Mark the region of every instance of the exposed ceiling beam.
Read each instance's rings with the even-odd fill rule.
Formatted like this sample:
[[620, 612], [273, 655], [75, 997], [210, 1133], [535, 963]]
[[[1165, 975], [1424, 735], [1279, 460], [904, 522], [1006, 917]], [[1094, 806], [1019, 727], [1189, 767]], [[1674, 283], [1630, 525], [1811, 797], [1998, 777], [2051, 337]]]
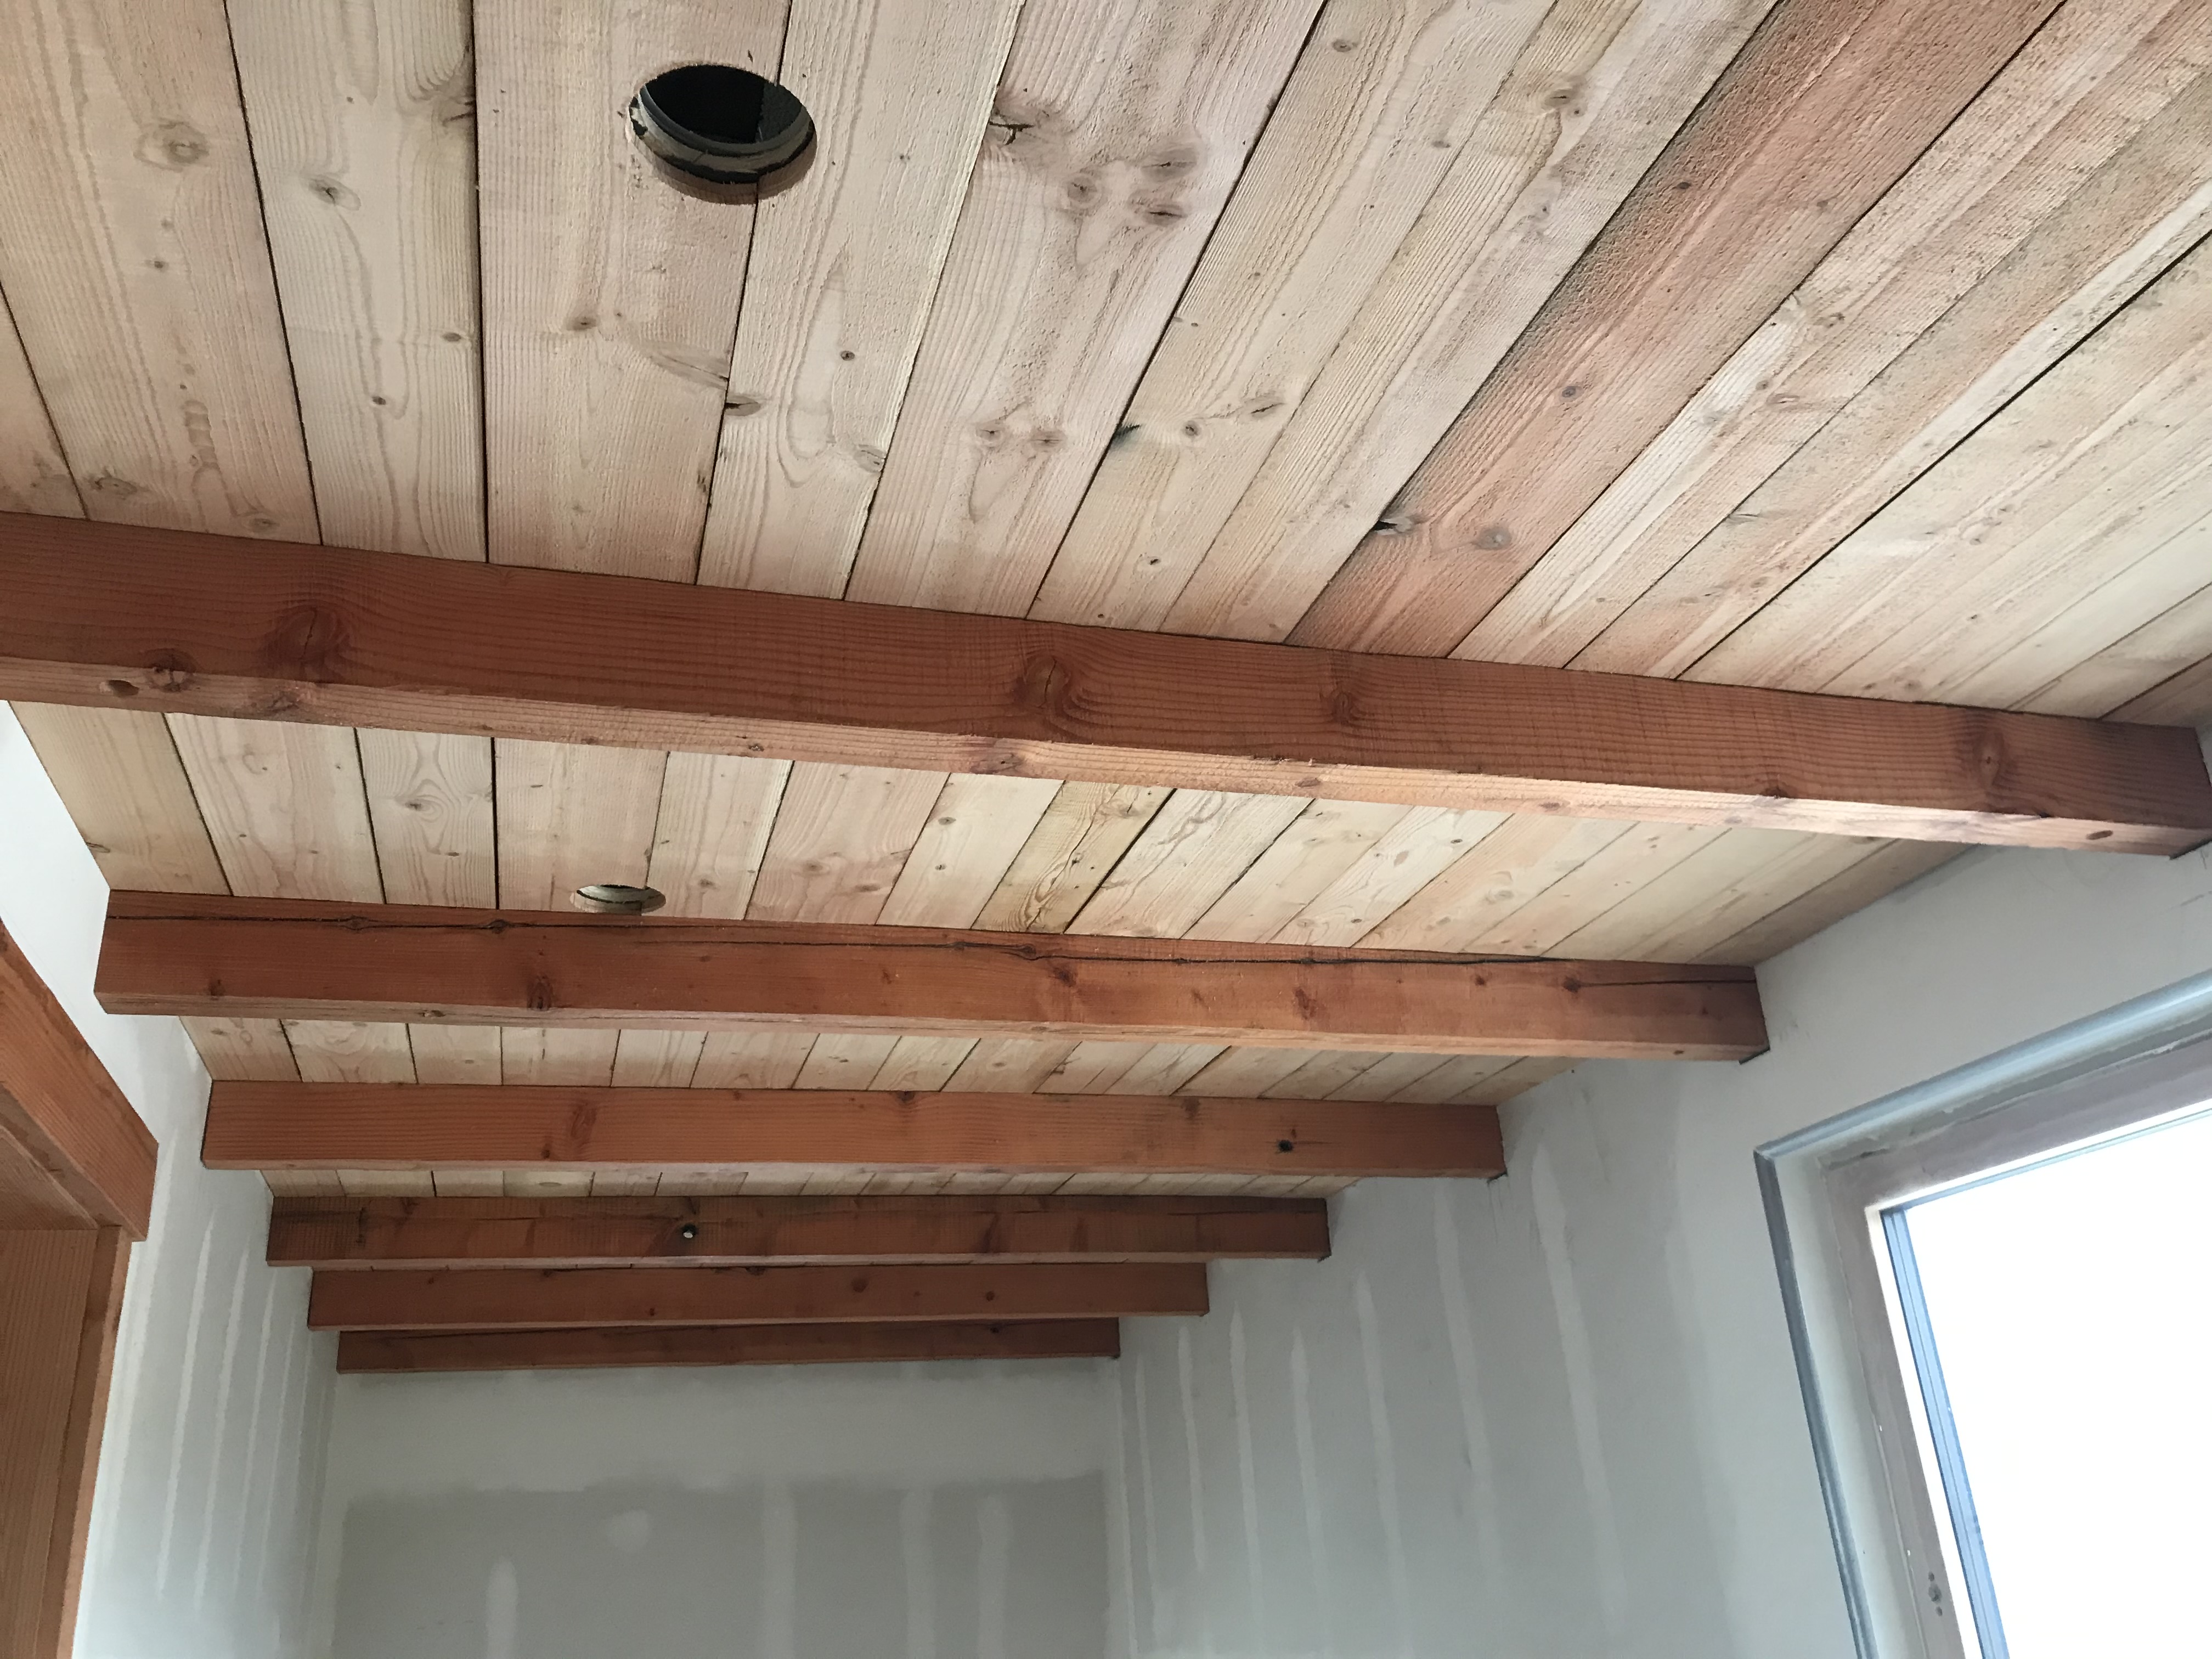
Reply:
[[957, 1266], [786, 1267], [659, 1272], [632, 1268], [525, 1271], [428, 1272], [403, 1269], [316, 1273], [312, 1282], [307, 1322], [314, 1329], [427, 1330], [545, 1329], [603, 1326], [684, 1326], [1059, 1321], [1152, 1315], [1203, 1315], [1208, 1307], [1204, 1264], [988, 1265]]
[[986, 1324], [846, 1325], [584, 1328], [503, 1332], [344, 1331], [338, 1340], [337, 1369], [342, 1373], [499, 1370], [598, 1367], [809, 1364], [966, 1358], [1117, 1358], [1121, 1348], [1118, 1321], [1103, 1319]]
[[329, 1269], [391, 1266], [430, 1268], [557, 1267], [645, 1264], [702, 1266], [1072, 1262], [1110, 1260], [1193, 1262], [1223, 1258], [1323, 1259], [1328, 1253], [1328, 1215], [1323, 1200], [1194, 1197], [890, 1196], [533, 1199], [472, 1198], [322, 1200], [279, 1199], [273, 1208], [267, 1249], [270, 1264]]
[[2176, 853], [2212, 837], [2212, 784], [2192, 734], [2174, 729], [1475, 662], [1419, 659], [1069, 625], [21, 515], [0, 515], [0, 696], [32, 701], [871, 764], [1612, 817], [1766, 826], [1929, 840]]
[[451, 908], [143, 893], [112, 894], [96, 984], [102, 1004], [115, 1012], [573, 1028], [787, 1029], [1237, 1044], [1389, 1052], [1693, 1059], [1741, 1059], [1766, 1046], [1754, 977], [1748, 968], [1540, 960], [1194, 941]]
[[1498, 1115], [1492, 1106], [1278, 1099], [537, 1085], [338, 1084], [217, 1080], [212, 1092], [202, 1157], [209, 1168], [270, 1170], [530, 1169], [607, 1171], [673, 1167], [1000, 1173], [1492, 1177], [1504, 1169]]

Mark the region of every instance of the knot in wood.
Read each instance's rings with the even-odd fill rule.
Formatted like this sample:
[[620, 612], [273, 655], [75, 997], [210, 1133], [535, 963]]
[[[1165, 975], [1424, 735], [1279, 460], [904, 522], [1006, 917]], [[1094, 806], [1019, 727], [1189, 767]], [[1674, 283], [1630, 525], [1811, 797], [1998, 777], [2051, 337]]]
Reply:
[[347, 641], [347, 626], [340, 613], [319, 605], [308, 604], [283, 613], [266, 642], [268, 655], [289, 677], [319, 683], [335, 678]]

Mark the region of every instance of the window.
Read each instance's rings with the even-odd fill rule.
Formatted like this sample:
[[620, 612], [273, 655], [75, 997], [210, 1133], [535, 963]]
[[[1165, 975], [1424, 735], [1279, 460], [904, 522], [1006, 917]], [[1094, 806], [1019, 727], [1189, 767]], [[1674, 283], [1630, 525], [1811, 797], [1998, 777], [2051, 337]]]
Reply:
[[1860, 1653], [1867, 1659], [2202, 1659], [2212, 1650], [2203, 1563], [2212, 1553], [2212, 975], [2207, 975], [1761, 1149], [1759, 1164], [1806, 1401]]

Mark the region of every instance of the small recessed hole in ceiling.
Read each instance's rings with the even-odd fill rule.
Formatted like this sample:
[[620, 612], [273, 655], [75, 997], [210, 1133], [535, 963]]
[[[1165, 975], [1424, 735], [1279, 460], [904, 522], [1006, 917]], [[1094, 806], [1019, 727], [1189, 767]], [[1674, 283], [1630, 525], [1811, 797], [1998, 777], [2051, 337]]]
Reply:
[[599, 914], [639, 915], [659, 909], [665, 903], [665, 895], [652, 887], [613, 884], [589, 884], [576, 889], [570, 902], [579, 909]]
[[641, 86], [627, 112], [633, 136], [665, 179], [690, 194], [718, 201], [750, 202], [786, 187], [803, 174], [812, 155], [814, 130], [810, 113], [791, 91], [750, 71], [726, 64], [697, 64], [665, 71]]

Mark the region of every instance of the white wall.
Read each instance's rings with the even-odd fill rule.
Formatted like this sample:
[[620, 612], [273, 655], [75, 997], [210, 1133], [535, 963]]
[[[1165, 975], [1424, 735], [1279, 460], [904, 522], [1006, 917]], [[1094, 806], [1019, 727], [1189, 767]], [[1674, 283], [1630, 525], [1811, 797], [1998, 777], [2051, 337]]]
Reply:
[[1364, 1656], [1845, 1659], [1850, 1650], [1753, 1172], [1753, 1149], [1772, 1138], [2212, 966], [2212, 853], [2178, 860], [1981, 851], [1947, 866], [1765, 966], [1760, 974], [1774, 1048], [1743, 1066], [1589, 1062], [1507, 1109], [1508, 1175], [1492, 1183], [1365, 1182], [1341, 1200], [1329, 1262], [1218, 1265], [1206, 1319], [1129, 1323], [1121, 1370], [1122, 1462], [1115, 1600], [1133, 1656]]
[[1113, 1396], [1103, 1361], [1056, 1361], [342, 1377], [326, 1486], [318, 1650], [344, 1659], [604, 1659], [614, 1653], [703, 1654], [748, 1659], [1105, 1659], [1109, 1595], [1106, 1481]]
[[0, 704], [0, 917], [161, 1144], [150, 1237], [132, 1249], [93, 1511], [76, 1651], [79, 1659], [284, 1659], [304, 1652], [308, 1524], [314, 1512], [331, 1371], [331, 1343], [305, 1332], [306, 1274], [264, 1266], [268, 1197], [258, 1176], [205, 1171], [197, 1159], [208, 1085], [197, 1055], [175, 1019], [112, 1017], [97, 1006], [91, 987], [107, 889], [11, 713]]

